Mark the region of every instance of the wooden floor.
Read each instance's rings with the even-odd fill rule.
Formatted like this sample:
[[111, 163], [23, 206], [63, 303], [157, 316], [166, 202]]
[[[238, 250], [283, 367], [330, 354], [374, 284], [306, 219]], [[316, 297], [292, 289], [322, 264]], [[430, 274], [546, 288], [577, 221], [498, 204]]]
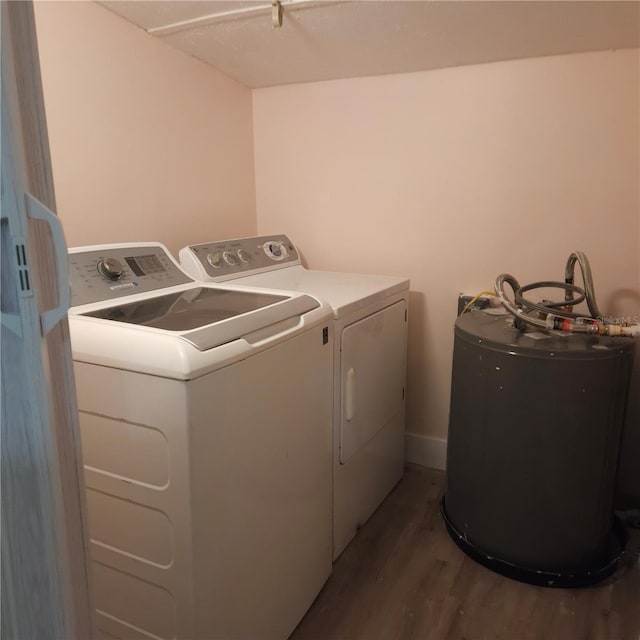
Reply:
[[413, 466], [408, 468], [403, 480], [361, 530], [335, 564], [332, 576], [292, 636], [292, 640], [332, 640], [336, 639], [401, 640], [521, 640], [638, 640], [640, 636], [640, 566], [638, 562], [638, 531], [633, 531], [629, 546], [631, 554], [616, 575], [597, 587], [566, 590], [537, 587], [510, 580], [485, 569], [463, 554], [450, 539], [441, 520], [439, 505], [444, 483], [443, 473]]

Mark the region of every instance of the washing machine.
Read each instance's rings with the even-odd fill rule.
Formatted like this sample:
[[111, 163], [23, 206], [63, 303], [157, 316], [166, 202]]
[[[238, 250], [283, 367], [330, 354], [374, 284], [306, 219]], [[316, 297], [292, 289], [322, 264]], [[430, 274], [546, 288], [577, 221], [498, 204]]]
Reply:
[[193, 277], [202, 281], [231, 282], [262, 288], [274, 288], [309, 294], [326, 301], [333, 309], [334, 353], [333, 433], [334, 463], [333, 515], [333, 558], [337, 558], [354, 536], [357, 530], [372, 514], [402, 476], [404, 467], [404, 449], [408, 299], [409, 281], [403, 278], [310, 270], [303, 266], [297, 249], [286, 235], [275, 235], [204, 243], [185, 247], [180, 252], [181, 266]]
[[93, 596], [100, 637], [130, 638], [285, 639], [293, 631], [330, 574], [332, 529], [332, 309], [311, 295], [230, 285], [195, 283], [159, 243], [84, 246], [70, 251], [72, 302], [69, 318], [79, 409], [91, 546]]

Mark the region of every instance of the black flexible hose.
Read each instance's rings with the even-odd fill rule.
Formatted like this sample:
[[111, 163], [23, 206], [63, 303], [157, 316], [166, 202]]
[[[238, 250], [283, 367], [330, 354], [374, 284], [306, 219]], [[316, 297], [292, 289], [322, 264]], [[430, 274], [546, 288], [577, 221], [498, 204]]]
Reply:
[[[496, 294], [504, 308], [516, 319], [514, 325], [524, 331], [524, 323], [544, 329], [555, 329], [568, 333], [581, 333], [614, 336], [633, 337], [640, 336], [640, 323], [622, 325], [606, 322], [596, 303], [592, 274], [588, 260], [584, 253], [578, 251], [571, 254], [565, 267], [565, 282], [543, 281], [537, 282], [521, 287], [515, 277], [509, 274], [502, 274], [496, 279], [495, 288]], [[523, 293], [539, 288], [559, 288], [564, 290], [565, 302], [547, 302], [540, 304], [526, 299]], [[574, 284], [575, 263], [580, 265], [584, 285], [583, 289]], [[590, 315], [575, 313], [569, 309], [586, 300]], [[508, 297], [504, 289], [507, 283], [513, 291], [513, 300]]]
[[[589, 262], [585, 254], [580, 251], [576, 251], [569, 256], [565, 270], [565, 283], [573, 285], [574, 283], [575, 267], [576, 261], [579, 265], [581, 270], [587, 304], [592, 317], [600, 320], [604, 317], [597, 306], [592, 274]], [[569, 295], [569, 300], [573, 297], [568, 289], [565, 294], [565, 301]]]
[[[577, 285], [552, 281], [540, 281], [521, 287], [514, 291], [514, 298], [517, 305], [523, 308], [537, 311], [544, 314], [555, 313], [553, 314], [568, 318], [583, 318], [585, 314], [578, 314], [568, 310], [563, 309], [562, 307], [573, 307], [583, 302], [587, 295], [585, 291]], [[523, 293], [540, 288], [559, 288], [565, 290], [565, 301], [559, 302], [551, 302], [545, 301], [545, 304], [536, 303], [525, 298]], [[573, 297], [573, 293], [577, 293], [579, 297]]]
[[[517, 325], [522, 326], [522, 322], [541, 328], [547, 328], [547, 316], [558, 316], [573, 320], [586, 318], [584, 314], [577, 314], [561, 307], [572, 307], [586, 300], [592, 318], [602, 319], [597, 306], [590, 266], [587, 257], [583, 252], [578, 251], [571, 254], [567, 262], [565, 270], [565, 283], [550, 281], [541, 281], [523, 286], [510, 274], [501, 274], [496, 280], [495, 289], [497, 295], [505, 309], [518, 320]], [[562, 288], [565, 292], [565, 302], [554, 302], [543, 304], [539, 304], [526, 299], [523, 293], [540, 288]], [[585, 288], [583, 289], [574, 284], [574, 274], [576, 261], [580, 266]], [[508, 298], [504, 288], [507, 283], [513, 291], [513, 301]], [[586, 325], [572, 329], [579, 332], [589, 331]], [[537, 312], [544, 317], [530, 315], [531, 311]]]

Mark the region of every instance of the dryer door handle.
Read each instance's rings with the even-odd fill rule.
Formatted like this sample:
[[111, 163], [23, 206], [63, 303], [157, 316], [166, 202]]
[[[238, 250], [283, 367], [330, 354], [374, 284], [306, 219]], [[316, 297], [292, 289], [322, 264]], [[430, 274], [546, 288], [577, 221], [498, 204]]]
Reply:
[[351, 368], [347, 371], [345, 385], [345, 417], [346, 421], [350, 421], [353, 419], [355, 412], [355, 370]]

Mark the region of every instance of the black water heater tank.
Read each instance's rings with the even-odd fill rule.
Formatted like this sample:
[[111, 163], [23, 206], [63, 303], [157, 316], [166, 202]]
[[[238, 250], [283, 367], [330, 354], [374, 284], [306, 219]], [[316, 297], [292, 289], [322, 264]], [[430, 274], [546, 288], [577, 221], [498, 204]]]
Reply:
[[613, 505], [619, 449], [633, 359], [634, 339], [554, 334], [533, 330], [523, 333], [512, 327], [511, 317], [477, 310], [456, 319], [450, 418], [447, 451], [447, 483], [441, 510], [451, 537], [468, 554], [495, 571], [523, 581], [552, 586], [575, 586], [597, 582], [614, 571], [624, 537], [614, 517]]

